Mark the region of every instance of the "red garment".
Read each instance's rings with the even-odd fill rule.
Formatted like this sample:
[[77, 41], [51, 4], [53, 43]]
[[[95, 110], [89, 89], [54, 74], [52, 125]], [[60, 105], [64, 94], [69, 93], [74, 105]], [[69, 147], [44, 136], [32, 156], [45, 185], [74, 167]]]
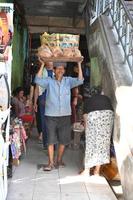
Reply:
[[29, 114], [25, 114], [21, 116], [22, 121], [25, 122], [33, 122], [33, 116]]

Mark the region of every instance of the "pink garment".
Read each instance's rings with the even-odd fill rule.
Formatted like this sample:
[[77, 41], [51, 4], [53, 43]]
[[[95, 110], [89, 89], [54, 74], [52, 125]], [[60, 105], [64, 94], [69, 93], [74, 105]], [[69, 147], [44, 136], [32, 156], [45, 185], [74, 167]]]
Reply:
[[18, 98], [14, 97], [13, 99], [13, 103], [17, 108], [18, 106], [18, 117], [20, 117], [25, 114], [25, 105], [22, 100], [21, 102]]
[[26, 152], [26, 146], [25, 142], [28, 137], [26, 134], [26, 132], [23, 126], [20, 127], [22, 141], [23, 146], [24, 150], [25, 154]]

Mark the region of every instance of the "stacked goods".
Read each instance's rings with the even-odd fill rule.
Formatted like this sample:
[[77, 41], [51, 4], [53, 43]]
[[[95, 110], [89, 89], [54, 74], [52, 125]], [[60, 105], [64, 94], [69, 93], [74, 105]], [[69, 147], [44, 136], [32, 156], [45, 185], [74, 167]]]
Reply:
[[79, 46], [79, 35], [63, 34], [51, 34], [45, 33], [40, 37], [41, 41], [41, 47], [38, 48], [38, 57], [39, 57], [45, 61], [58, 61], [60, 60], [65, 61], [78, 61], [82, 60], [82, 57], [80, 52], [78, 48]]

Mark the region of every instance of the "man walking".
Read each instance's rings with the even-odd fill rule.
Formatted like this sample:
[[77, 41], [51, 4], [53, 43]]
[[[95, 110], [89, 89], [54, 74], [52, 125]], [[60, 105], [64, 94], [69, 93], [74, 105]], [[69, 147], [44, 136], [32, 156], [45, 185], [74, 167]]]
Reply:
[[59, 143], [59, 146], [57, 155], [56, 166], [59, 166], [64, 165], [62, 158], [65, 149], [65, 145], [69, 144], [69, 143], [71, 139], [71, 118], [70, 120], [71, 114], [71, 89], [78, 86], [79, 85], [83, 84], [83, 78], [81, 66], [81, 62], [78, 62], [78, 70], [79, 68], [78, 77], [76, 78], [68, 77], [64, 77], [66, 63], [60, 62], [58, 62], [54, 63], [54, 72], [55, 76], [53, 77], [42, 78], [42, 76], [44, 65], [43, 61], [40, 60], [41, 64], [40, 70], [39, 70], [35, 79], [36, 84], [46, 89], [47, 93], [46, 94], [45, 111], [45, 115], [46, 123], [48, 134], [48, 152], [49, 160], [48, 165], [44, 167], [44, 171], [50, 171], [55, 167], [54, 162], [54, 144]]
[[[47, 134], [45, 118], [45, 105], [46, 93], [46, 89], [41, 87], [37, 85], [36, 85], [34, 93], [34, 108], [36, 113], [37, 119], [37, 121], [40, 126], [41, 127], [39, 127], [42, 132], [40, 135], [39, 139], [39, 143], [42, 139], [43, 141], [43, 146], [44, 150], [47, 149]], [[44, 78], [49, 77], [53, 77], [53, 63], [51, 62], [46, 62], [45, 64], [45, 68], [43, 68], [43, 73], [42, 77]]]

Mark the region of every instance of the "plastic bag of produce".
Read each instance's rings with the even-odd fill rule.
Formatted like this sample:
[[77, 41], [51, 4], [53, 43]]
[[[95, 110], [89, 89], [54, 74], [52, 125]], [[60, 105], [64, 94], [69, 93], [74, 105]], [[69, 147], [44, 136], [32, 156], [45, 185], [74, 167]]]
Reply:
[[38, 57], [44, 57], [48, 58], [53, 56], [53, 55], [49, 47], [45, 45], [42, 45], [42, 46], [38, 48]]
[[74, 53], [73, 48], [64, 48], [63, 51], [63, 56], [66, 57], [73, 57], [74, 55]]
[[74, 57], [81, 57], [82, 56], [80, 50], [78, 48], [74, 48]]
[[51, 51], [52, 51], [54, 57], [58, 57], [63, 56], [63, 52], [60, 47], [56, 46], [57, 47], [51, 47]]

